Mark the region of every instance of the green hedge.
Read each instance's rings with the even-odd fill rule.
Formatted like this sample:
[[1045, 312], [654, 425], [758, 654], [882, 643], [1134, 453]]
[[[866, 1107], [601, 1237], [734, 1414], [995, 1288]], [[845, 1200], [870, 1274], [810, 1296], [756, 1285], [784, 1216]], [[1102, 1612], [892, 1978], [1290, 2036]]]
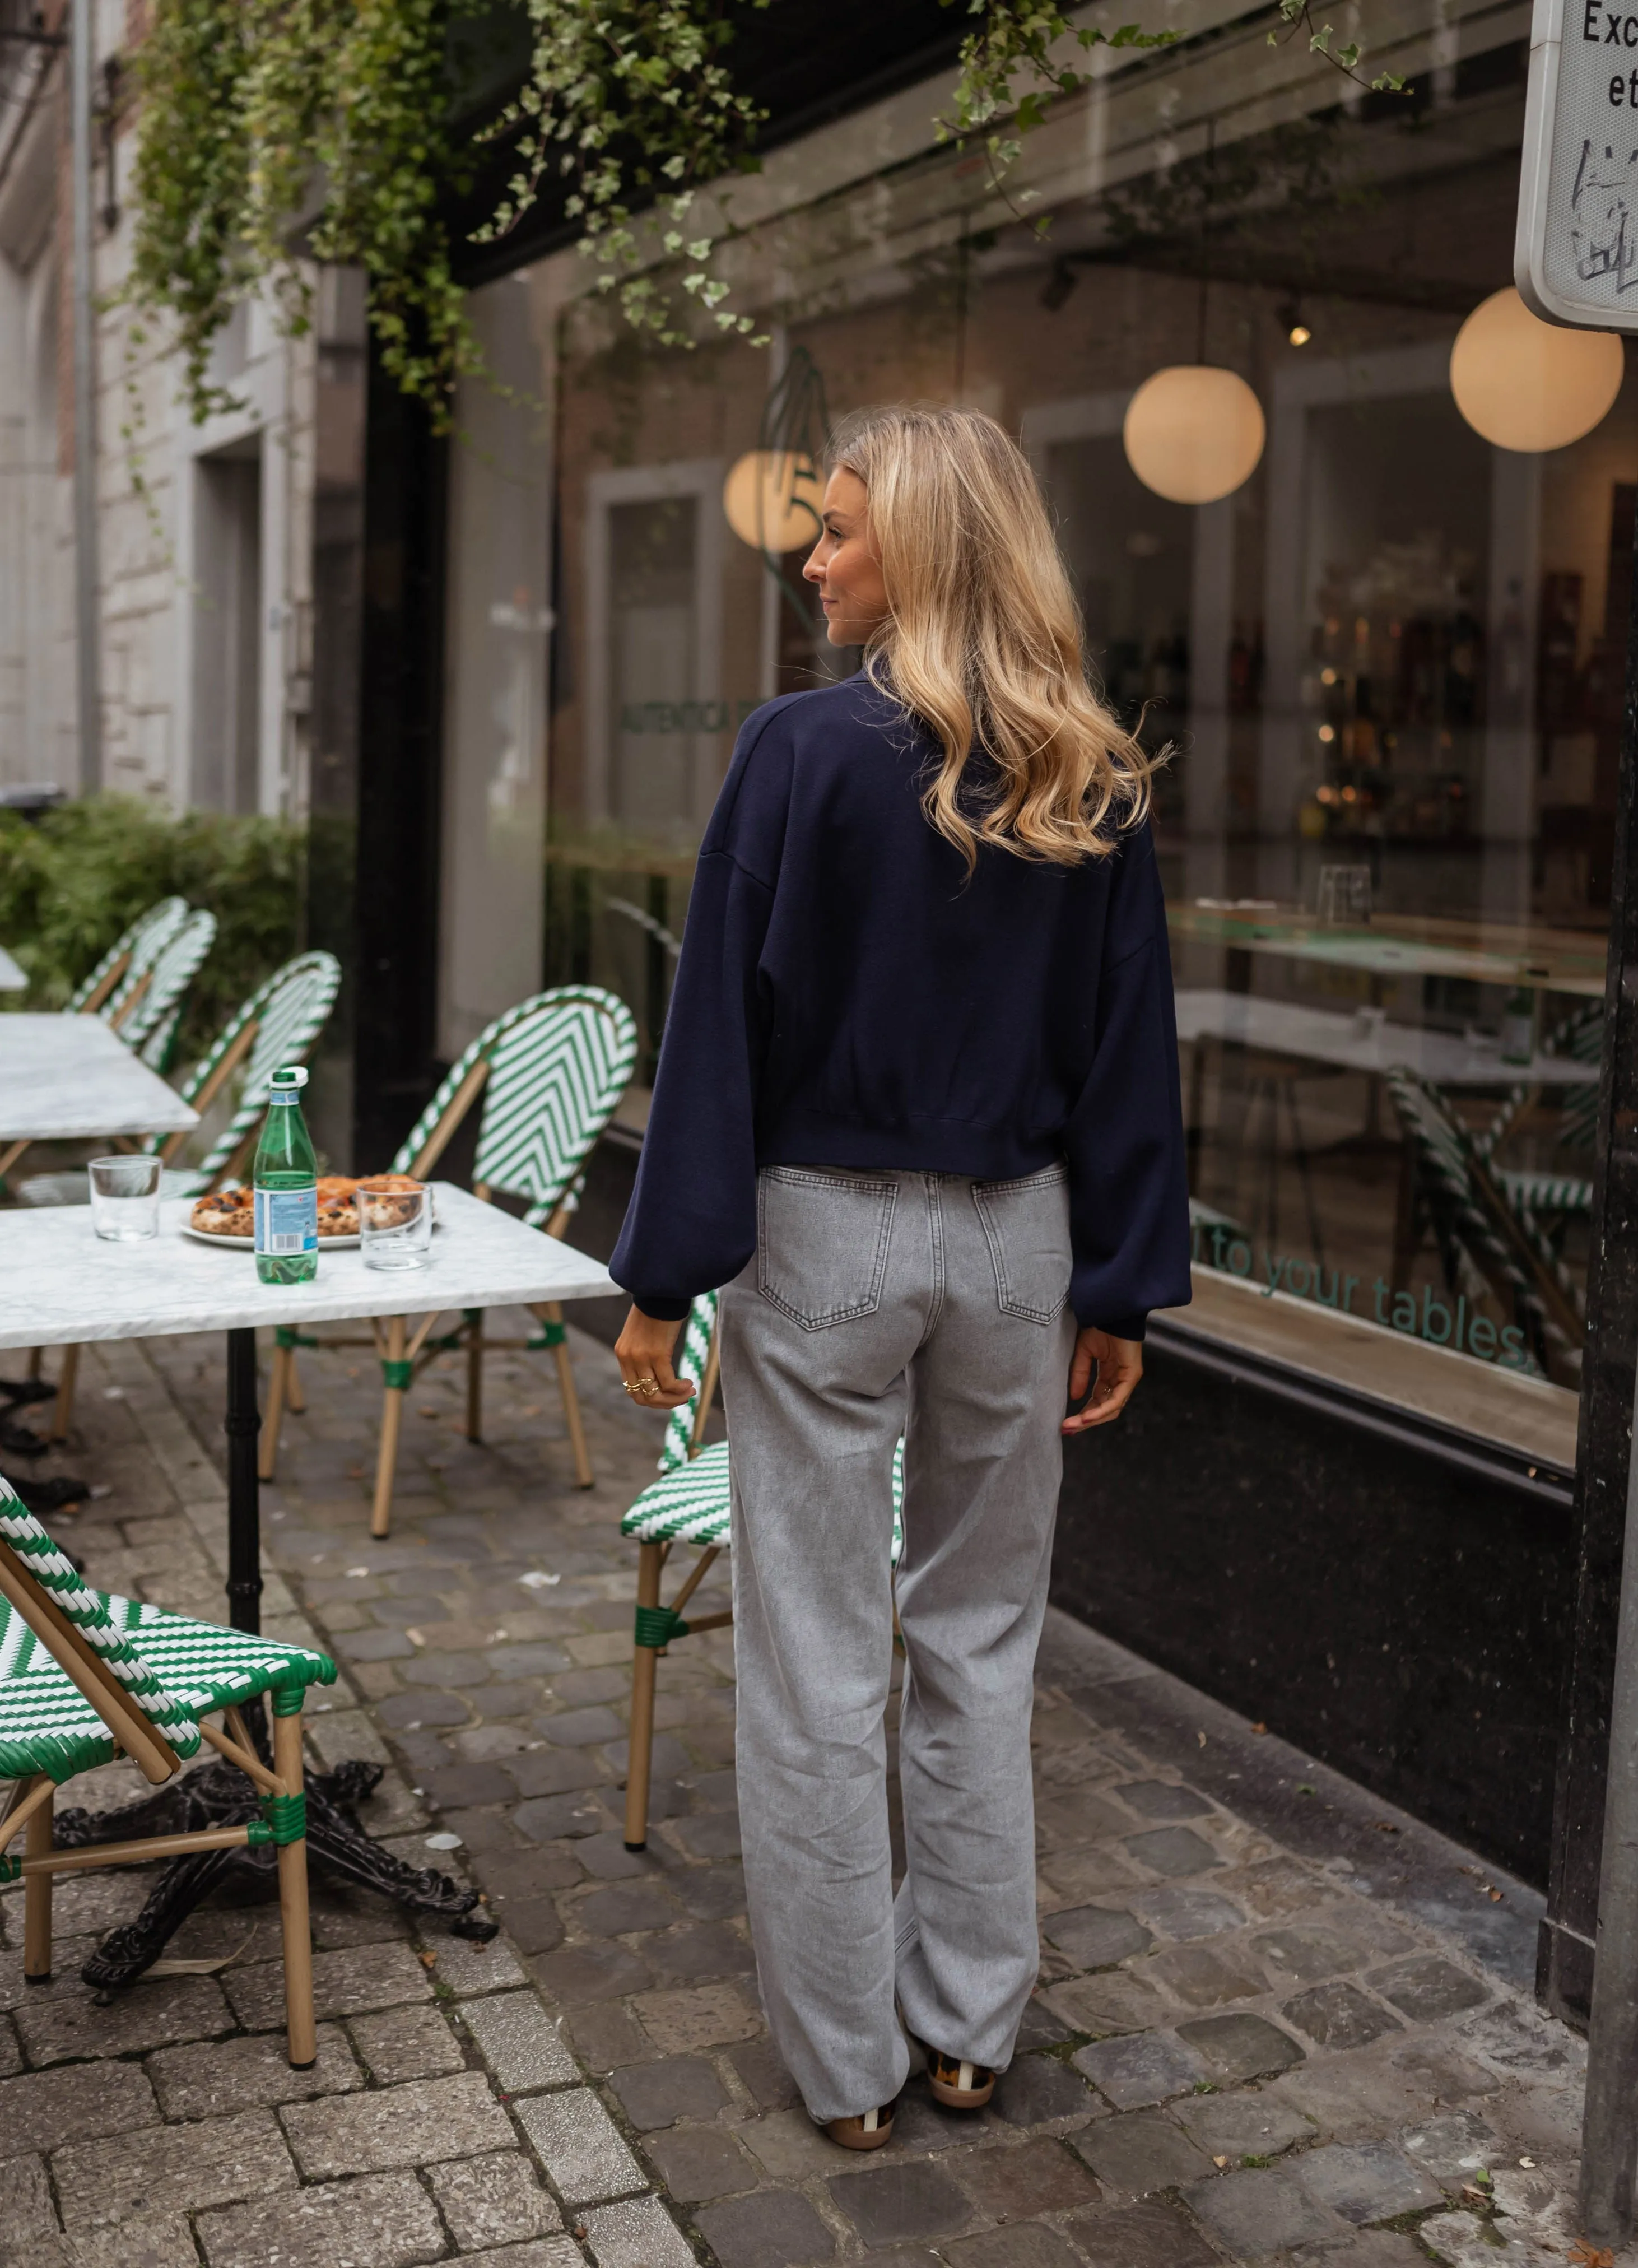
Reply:
[[0, 994], [0, 1005], [36, 1010], [59, 1008], [133, 917], [157, 900], [175, 894], [215, 913], [219, 924], [215, 943], [192, 986], [173, 1060], [186, 1064], [202, 1051], [231, 1012], [297, 946], [305, 831], [281, 820], [192, 811], [178, 816], [151, 802], [126, 796], [102, 795], [63, 806], [32, 824], [0, 811], [0, 939], [30, 979], [27, 994]]

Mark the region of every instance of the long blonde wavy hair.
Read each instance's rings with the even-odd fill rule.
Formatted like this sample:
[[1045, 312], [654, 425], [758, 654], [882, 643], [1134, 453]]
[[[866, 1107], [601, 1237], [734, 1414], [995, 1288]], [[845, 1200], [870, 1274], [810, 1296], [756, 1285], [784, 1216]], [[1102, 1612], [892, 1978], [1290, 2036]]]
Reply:
[[[1087, 680], [1076, 604], [1036, 481], [1025, 453], [994, 419], [973, 409], [933, 406], [871, 409], [846, 419], [831, 441], [830, 465], [852, 471], [866, 488], [869, 535], [879, 556], [890, 613], [866, 646], [865, 666], [874, 680], [937, 735], [944, 762], [922, 796], [928, 819], [974, 867], [981, 843], [1065, 865], [1111, 853], [1116, 834], [1147, 814], [1156, 762], [1104, 703]], [[968, 770], [979, 753], [990, 761], [981, 784]]]

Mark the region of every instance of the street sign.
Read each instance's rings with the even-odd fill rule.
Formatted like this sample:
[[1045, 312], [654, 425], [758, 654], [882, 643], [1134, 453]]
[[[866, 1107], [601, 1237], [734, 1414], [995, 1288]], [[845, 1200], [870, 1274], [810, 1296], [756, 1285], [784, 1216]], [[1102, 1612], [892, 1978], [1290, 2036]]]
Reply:
[[1514, 278], [1524, 302], [1540, 317], [1561, 324], [1611, 330], [1638, 329], [1638, 0], [1534, 0]]

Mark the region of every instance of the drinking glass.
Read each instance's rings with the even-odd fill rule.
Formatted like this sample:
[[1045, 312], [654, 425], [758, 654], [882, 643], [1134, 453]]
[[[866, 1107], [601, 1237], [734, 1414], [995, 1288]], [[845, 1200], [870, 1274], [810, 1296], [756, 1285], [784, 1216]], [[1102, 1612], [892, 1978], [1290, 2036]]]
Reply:
[[92, 1160], [87, 1163], [92, 1223], [97, 1236], [107, 1241], [134, 1241], [154, 1239], [158, 1233], [162, 1162], [158, 1156], [121, 1155]]
[[1319, 871], [1318, 918], [1322, 926], [1353, 927], [1368, 924], [1370, 916], [1370, 868], [1367, 865], [1325, 865]]
[[373, 1187], [368, 1179], [359, 1182], [356, 1198], [363, 1257], [365, 1266], [386, 1270], [420, 1269], [429, 1264], [432, 1221], [430, 1189], [424, 1184], [404, 1185], [400, 1181], [390, 1188]]

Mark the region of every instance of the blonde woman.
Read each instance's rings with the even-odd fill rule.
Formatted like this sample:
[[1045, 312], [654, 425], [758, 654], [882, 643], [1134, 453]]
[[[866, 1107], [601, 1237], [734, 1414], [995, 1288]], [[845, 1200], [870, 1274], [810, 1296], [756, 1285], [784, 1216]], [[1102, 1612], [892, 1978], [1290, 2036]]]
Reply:
[[[771, 702], [747, 722], [702, 845], [636, 1189], [611, 1267], [635, 1302], [616, 1350], [628, 1392], [655, 1409], [687, 1399], [671, 1362], [679, 1322], [700, 1291], [724, 1285], [723, 1380], [733, 1469], [738, 1793], [749, 1912], [767, 2021], [812, 2115], [845, 2147], [885, 2142], [915, 2041], [938, 2101], [976, 2110], [1009, 2060], [1038, 1965], [1029, 1728], [1065, 1435], [1116, 1418], [1139, 1381], [1146, 1314], [1189, 1299], [1186, 1197], [1167, 939], [1147, 814], [1151, 763], [1087, 685], [1073, 596], [1027, 461], [998, 424], [974, 411], [930, 407], [863, 414], [836, 438], [819, 539], [807, 564], [836, 645], [864, 648], [864, 670], [843, 682]], [[907, 1656], [899, 1727], [907, 1872], [892, 1891], [884, 1731], [892, 1664], [892, 1468], [905, 1438], [904, 1547], [895, 1588]]]

